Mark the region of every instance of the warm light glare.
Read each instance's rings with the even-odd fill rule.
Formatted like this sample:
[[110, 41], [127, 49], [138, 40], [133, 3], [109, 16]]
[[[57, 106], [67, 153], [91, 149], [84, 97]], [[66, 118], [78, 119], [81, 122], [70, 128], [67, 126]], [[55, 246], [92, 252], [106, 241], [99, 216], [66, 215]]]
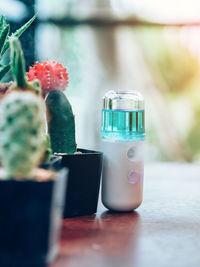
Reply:
[[153, 0], [110, 0], [113, 10], [119, 14], [122, 14], [124, 10], [124, 12], [128, 12], [129, 15], [134, 14], [145, 19], [156, 22], [165, 23], [175, 23], [200, 22], [200, 1], [198, 0]]

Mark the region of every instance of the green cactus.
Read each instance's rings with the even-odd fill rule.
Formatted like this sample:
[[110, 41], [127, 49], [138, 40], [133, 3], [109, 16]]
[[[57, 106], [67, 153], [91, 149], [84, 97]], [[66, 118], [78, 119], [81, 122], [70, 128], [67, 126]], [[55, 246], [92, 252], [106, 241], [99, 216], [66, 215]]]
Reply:
[[46, 99], [46, 103], [48, 111], [48, 130], [52, 147], [52, 153], [63, 153], [72, 154], [76, 152], [75, 129], [75, 122], [74, 117], [71, 106], [68, 100], [63, 92], [66, 88], [68, 84], [68, 76], [67, 69], [60, 63], [53, 61], [44, 61], [42, 64], [38, 62], [32, 68], [31, 66], [27, 74], [28, 80], [31, 81], [36, 78], [41, 81], [42, 94]]
[[17, 37], [11, 36], [13, 37], [10, 37], [11, 58], [11, 62], [10, 64], [12, 69], [13, 77], [15, 82], [13, 86], [10, 88], [15, 88], [23, 90], [29, 90], [34, 92], [37, 94], [41, 94], [40, 82], [37, 79], [31, 82], [27, 82], [26, 78], [25, 65], [25, 61], [23, 53], [20, 42]]
[[44, 138], [45, 146], [45, 151], [44, 156], [42, 162], [42, 163], [46, 164], [44, 163], [49, 163], [52, 155], [52, 151], [50, 138], [49, 134], [45, 134], [45, 140]]
[[48, 111], [50, 115], [48, 126], [49, 128], [49, 132], [51, 140], [52, 149], [53, 153], [63, 153], [72, 154], [76, 152], [75, 129], [75, 125], [74, 116], [72, 110], [72, 108], [68, 100], [62, 91], [54, 90], [50, 91], [46, 99], [46, 103]]
[[[12, 70], [14, 81], [13, 85], [11, 85], [9, 89], [11, 90], [15, 90], [30, 91], [38, 95], [41, 95], [41, 88], [39, 80], [36, 79], [30, 82], [28, 82], [26, 78], [25, 65], [25, 61], [23, 53], [19, 39], [13, 36], [11, 37], [10, 38], [11, 58], [11, 63], [10, 63]], [[51, 154], [49, 136], [46, 135], [46, 140], [45, 138], [44, 143], [46, 147], [45, 157], [42, 159], [46, 162], [49, 161]], [[43, 131], [45, 135], [46, 129], [44, 124]]]
[[39, 164], [45, 148], [44, 143], [44, 130], [45, 116], [44, 118], [45, 110], [44, 103], [42, 99], [31, 92], [20, 92], [14, 91], [4, 97], [0, 103], [0, 156], [2, 165], [6, 171], [8, 178], [13, 178], [20, 179], [18, 178], [28, 179], [32, 178], [32, 172]]
[[16, 37], [11, 37], [10, 40], [10, 46], [11, 50], [10, 54], [11, 60], [11, 67], [14, 80], [16, 82], [16, 86], [20, 88], [24, 88], [26, 87], [25, 68], [25, 62], [23, 53], [20, 42], [19, 41]]
[[[10, 26], [6, 21], [4, 16], [1, 16], [0, 19], [0, 60], [9, 47], [10, 31]], [[35, 15], [25, 24], [14, 33], [11, 35], [18, 38], [23, 34], [23, 32], [27, 30], [27, 29], [32, 23], [36, 18], [36, 15]], [[0, 64], [0, 80], [3, 78], [10, 69], [10, 64], [6, 65], [4, 65]]]

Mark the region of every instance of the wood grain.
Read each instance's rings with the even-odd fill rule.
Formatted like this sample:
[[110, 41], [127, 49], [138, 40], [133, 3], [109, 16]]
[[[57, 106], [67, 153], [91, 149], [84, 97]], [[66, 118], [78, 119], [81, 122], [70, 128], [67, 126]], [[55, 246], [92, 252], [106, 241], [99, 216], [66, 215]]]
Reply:
[[189, 164], [172, 164], [162, 163], [147, 165], [145, 168], [144, 202], [137, 212], [127, 213], [111, 213], [105, 210], [100, 202], [97, 215], [67, 219], [63, 221], [59, 256], [51, 265], [51, 267], [115, 267], [161, 267], [200, 267], [200, 166]]

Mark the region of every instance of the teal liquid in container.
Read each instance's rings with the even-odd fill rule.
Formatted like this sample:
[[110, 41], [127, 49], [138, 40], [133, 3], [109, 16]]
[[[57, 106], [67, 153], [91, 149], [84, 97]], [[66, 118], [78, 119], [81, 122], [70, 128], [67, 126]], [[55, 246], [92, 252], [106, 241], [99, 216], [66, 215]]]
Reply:
[[102, 201], [105, 207], [111, 210], [118, 211], [130, 211], [135, 209], [142, 203], [143, 182], [144, 164], [143, 153], [145, 134], [145, 117], [144, 100], [141, 94], [136, 91], [110, 91], [105, 94], [103, 100], [101, 134], [102, 140], [102, 149], [104, 153], [104, 165], [102, 181]]
[[112, 139], [114, 141], [131, 141], [134, 139], [138, 140], [139, 139], [144, 140], [145, 134], [144, 121], [145, 123], [144, 115], [145, 116], [144, 110], [132, 110], [134, 111], [128, 110], [109, 110], [103, 109], [102, 112], [102, 138], [108, 139]]
[[118, 93], [114, 91], [109, 91], [104, 97], [103, 107], [102, 112], [102, 138], [108, 140], [125, 142], [135, 140], [144, 140], [145, 136], [145, 120], [144, 101], [143, 97], [137, 92], [120, 92]]

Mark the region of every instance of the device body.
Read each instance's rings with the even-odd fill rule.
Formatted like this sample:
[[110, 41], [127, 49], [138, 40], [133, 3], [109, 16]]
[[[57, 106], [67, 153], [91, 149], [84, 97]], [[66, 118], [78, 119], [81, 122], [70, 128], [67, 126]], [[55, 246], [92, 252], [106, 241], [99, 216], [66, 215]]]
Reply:
[[118, 211], [130, 211], [137, 208], [142, 202], [143, 194], [143, 180], [144, 170], [143, 147], [143, 141], [139, 142], [129, 142], [127, 143], [102, 141], [102, 146], [104, 154], [104, 163], [102, 185], [102, 201], [105, 207], [111, 210]]
[[[105, 207], [114, 211], [126, 212], [134, 210], [142, 203], [143, 195], [144, 158], [144, 139], [145, 135], [144, 130], [144, 101], [138, 93], [134, 92], [134, 100], [129, 98], [133, 98], [132, 92], [127, 95], [111, 91], [105, 95], [108, 99], [104, 100], [104, 107], [102, 113], [102, 150], [104, 154], [104, 161], [102, 181], [102, 201]], [[109, 106], [106, 105], [107, 101], [109, 102]]]

